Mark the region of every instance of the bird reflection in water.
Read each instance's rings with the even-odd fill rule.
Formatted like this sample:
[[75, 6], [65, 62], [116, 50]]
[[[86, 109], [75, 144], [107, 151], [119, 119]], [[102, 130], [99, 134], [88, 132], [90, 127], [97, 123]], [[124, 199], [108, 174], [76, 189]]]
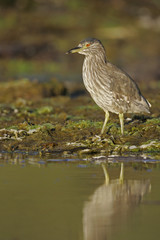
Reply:
[[91, 196], [89, 201], [85, 202], [83, 210], [83, 228], [84, 240], [108, 240], [110, 235], [113, 229], [115, 230], [117, 226], [125, 220], [130, 209], [134, 210], [134, 206], [138, 205], [142, 200], [142, 196], [151, 190], [151, 185], [149, 180], [124, 180], [124, 167], [122, 162], [121, 167], [120, 174], [119, 178], [114, 180], [110, 180], [106, 167], [102, 165], [105, 177], [105, 182], [102, 186], [98, 187], [92, 196]]

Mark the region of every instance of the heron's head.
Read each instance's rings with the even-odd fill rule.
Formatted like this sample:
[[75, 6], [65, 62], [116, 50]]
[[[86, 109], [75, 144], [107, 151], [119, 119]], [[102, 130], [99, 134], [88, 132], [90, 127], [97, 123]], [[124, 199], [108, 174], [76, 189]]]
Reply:
[[101, 42], [100, 41], [100, 40], [93, 38], [88, 38], [86, 39], [85, 39], [79, 43], [77, 47], [71, 49], [67, 52], [66, 53], [66, 54], [73, 53], [77, 53], [85, 55], [90, 55], [95, 54], [93, 55], [100, 53], [105, 52], [104, 48]]

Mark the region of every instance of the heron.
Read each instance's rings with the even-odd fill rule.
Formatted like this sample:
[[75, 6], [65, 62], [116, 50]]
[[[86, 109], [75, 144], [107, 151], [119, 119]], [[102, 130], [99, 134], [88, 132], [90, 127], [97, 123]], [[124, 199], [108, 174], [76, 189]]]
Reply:
[[151, 105], [148, 100], [145, 99], [135, 81], [125, 72], [110, 62], [107, 58], [105, 49], [101, 41], [95, 38], [86, 38], [78, 44], [78, 46], [73, 48], [69, 50], [66, 54], [73, 53], [77, 53], [85, 55], [82, 71], [83, 81], [86, 88], [95, 102], [100, 108], [104, 110], [105, 114], [105, 118], [102, 129], [100, 134], [103, 135], [107, 123], [109, 118], [109, 112], [115, 113], [119, 115], [120, 124], [121, 130], [121, 134], [124, 135], [124, 113], [150, 113], [149, 109]]

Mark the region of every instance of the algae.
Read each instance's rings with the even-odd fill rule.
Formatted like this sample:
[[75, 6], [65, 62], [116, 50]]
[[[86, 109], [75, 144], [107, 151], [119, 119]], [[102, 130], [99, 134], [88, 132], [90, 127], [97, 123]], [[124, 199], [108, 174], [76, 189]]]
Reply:
[[[84, 157], [91, 156], [99, 156], [103, 153], [105, 155], [145, 154], [157, 156], [160, 155], [160, 146], [159, 142], [160, 132], [160, 118], [158, 113], [159, 109], [154, 107], [156, 111], [150, 115], [144, 116], [127, 115], [125, 123], [125, 135], [121, 136], [118, 116], [112, 113], [103, 136], [99, 136], [100, 131], [103, 124], [104, 114], [102, 110], [96, 106], [89, 96], [80, 96], [73, 99], [68, 95], [62, 96], [63, 91], [59, 91], [59, 95], [42, 94], [41, 91], [45, 87], [45, 83], [32, 83], [27, 80], [23, 80], [12, 84], [7, 83], [0, 84], [3, 90], [3, 95], [4, 101], [0, 106], [0, 151], [25, 151], [29, 152], [36, 151], [40, 154], [54, 153], [58, 152], [65, 155]], [[22, 84], [28, 93], [19, 95]], [[5, 93], [10, 87], [10, 99]], [[52, 81], [46, 88], [55, 86]], [[31, 86], [27, 89], [25, 84]], [[41, 90], [36, 90], [30, 88], [37, 88]], [[18, 97], [15, 95], [18, 91]], [[58, 93], [56, 89], [54, 93]], [[154, 117], [155, 115], [159, 117]]]

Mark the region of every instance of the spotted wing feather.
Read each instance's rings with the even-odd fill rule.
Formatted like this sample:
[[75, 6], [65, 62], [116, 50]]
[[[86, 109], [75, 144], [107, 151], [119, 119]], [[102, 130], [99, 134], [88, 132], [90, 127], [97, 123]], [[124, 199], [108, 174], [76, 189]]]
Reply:
[[149, 113], [149, 109], [150, 105], [148, 101], [143, 97], [137, 85], [128, 74], [123, 71], [112, 64], [108, 62], [107, 61], [106, 68], [106, 76], [110, 83], [110, 90], [113, 94], [112, 97], [112, 101], [115, 109], [114, 111], [119, 112], [130, 112], [134, 113], [145, 112]]

